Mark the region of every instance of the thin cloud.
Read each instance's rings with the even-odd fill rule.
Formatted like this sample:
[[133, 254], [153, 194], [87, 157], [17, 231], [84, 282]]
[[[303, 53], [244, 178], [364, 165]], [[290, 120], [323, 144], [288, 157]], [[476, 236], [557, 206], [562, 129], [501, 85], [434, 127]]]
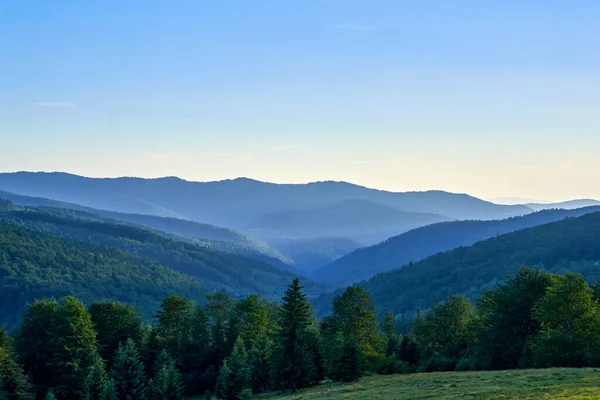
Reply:
[[373, 26], [363, 25], [353, 25], [339, 24], [334, 26], [335, 29], [346, 30], [356, 31], [361, 32], [372, 32], [377, 30], [377, 28]]
[[76, 106], [76, 103], [67, 101], [60, 101], [58, 102], [36, 102], [32, 104], [36, 106], [38, 107], [55, 108], [71, 108]]

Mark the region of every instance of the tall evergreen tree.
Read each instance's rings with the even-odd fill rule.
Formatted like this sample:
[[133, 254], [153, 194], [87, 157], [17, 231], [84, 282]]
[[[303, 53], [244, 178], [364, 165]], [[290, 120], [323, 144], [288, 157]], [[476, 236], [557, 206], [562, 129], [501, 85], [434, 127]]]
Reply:
[[345, 340], [341, 356], [337, 365], [337, 371], [335, 379], [344, 382], [350, 382], [357, 381], [362, 375], [360, 355], [360, 350], [353, 336], [348, 336]]
[[126, 342], [121, 344], [114, 356], [111, 374], [114, 381], [116, 394], [118, 400], [143, 400], [147, 399], [146, 395], [147, 381], [144, 370], [144, 366], [140, 359], [140, 357], [134, 341], [129, 338]]
[[307, 348], [307, 336], [312, 323], [312, 308], [303, 291], [297, 277], [288, 288], [283, 299], [280, 320], [280, 330], [278, 336], [278, 359], [274, 370], [278, 373], [279, 380], [284, 382], [293, 392], [304, 385], [309, 384], [314, 368], [312, 356]]
[[270, 367], [272, 348], [272, 342], [266, 332], [262, 332], [253, 343], [248, 355], [248, 363], [250, 371], [250, 385], [254, 393], [266, 393], [270, 392], [271, 372]]
[[220, 372], [217, 383], [217, 389], [216, 394], [220, 399], [231, 400], [239, 400], [242, 390], [248, 388], [249, 384], [250, 372], [247, 360], [247, 354], [242, 340], [239, 337], [235, 344], [232, 352], [230, 356], [226, 358]]
[[54, 395], [54, 391], [51, 387], [47, 392], [44, 398], [46, 400], [57, 400], [56, 396]]
[[155, 400], [182, 400], [184, 397], [184, 386], [182, 377], [175, 364], [175, 363], [165, 350], [163, 349], [158, 358], [155, 368], [155, 375], [152, 384], [152, 398]]
[[107, 394], [110, 390], [108, 387], [111, 381], [106, 372], [104, 363], [102, 359], [98, 357], [98, 358], [94, 364], [90, 369], [87, 379], [86, 379], [84, 400], [107, 400]]

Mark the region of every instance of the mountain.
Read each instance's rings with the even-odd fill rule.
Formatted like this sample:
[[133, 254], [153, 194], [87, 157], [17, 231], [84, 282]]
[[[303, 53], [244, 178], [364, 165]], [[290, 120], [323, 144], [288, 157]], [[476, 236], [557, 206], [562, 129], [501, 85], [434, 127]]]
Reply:
[[[17, 205], [44, 208], [49, 212], [56, 214], [62, 209], [64, 214], [81, 218], [85, 217], [99, 220], [102, 215], [104, 222], [125, 222], [153, 229], [161, 233], [169, 233], [176, 236], [179, 240], [191, 242], [218, 251], [241, 255], [266, 262], [276, 266], [291, 269], [292, 260], [288, 259], [273, 247], [264, 241], [231, 229], [169, 217], [161, 217], [150, 215], [124, 213], [95, 209], [75, 204], [28, 196], [18, 195], [0, 190], [0, 199], [6, 199]], [[71, 210], [70, 214], [65, 210]]]
[[[163, 299], [174, 294], [202, 302], [209, 291], [199, 281], [145, 258], [133, 256], [127, 252], [103, 245], [96, 245], [52, 236], [46, 233], [33, 231], [0, 221], [0, 326], [15, 327], [20, 316], [35, 299], [56, 298], [73, 295], [87, 302], [109, 300], [117, 300], [136, 305], [146, 319], [150, 320]], [[4, 203], [1, 209], [6, 211], [9, 207]]]
[[359, 249], [315, 271], [312, 275], [316, 280], [333, 284], [337, 286], [344, 286], [370, 278], [376, 274], [399, 268], [410, 262], [415, 262], [435, 254], [462, 246], [469, 246], [477, 242], [499, 235], [560, 220], [569, 217], [576, 217], [595, 212], [600, 211], [600, 207], [588, 207], [574, 210], [548, 210], [503, 220], [485, 221], [457, 221], [428, 225], [391, 238], [376, 245]]
[[297, 238], [280, 238], [271, 240], [268, 242], [281, 251], [288, 258], [294, 260], [294, 268], [299, 271], [306, 274], [311, 277], [314, 270], [320, 267], [327, 265], [345, 255], [362, 246], [361, 244], [348, 238], [324, 237], [322, 238], [309, 238], [305, 239]]
[[[125, 178], [103, 179], [89, 178], [63, 173], [42, 173], [20, 172], [0, 174], [0, 189], [13, 193], [68, 202], [105, 210], [172, 217], [240, 229], [245, 229], [266, 215], [282, 211], [325, 208], [347, 200], [364, 200], [390, 206], [405, 212], [438, 214], [453, 219], [497, 219], [526, 214], [532, 211], [529, 207], [498, 205], [463, 194], [456, 194], [438, 191], [397, 193], [372, 189], [343, 182], [318, 182], [306, 184], [272, 184], [244, 178], [213, 182], [189, 182], [174, 177], [155, 179]], [[314, 237], [325, 236], [315, 232]]]
[[[435, 302], [443, 301], [446, 297], [457, 293], [461, 293], [473, 298], [478, 296], [483, 289], [493, 288], [496, 283], [514, 274], [523, 266], [538, 267], [550, 272], [563, 273], [569, 271], [582, 274], [589, 280], [597, 279], [600, 274], [600, 211], [575, 218], [567, 218], [563, 220], [517, 231], [479, 242], [469, 247], [463, 247], [435, 255], [397, 270], [380, 274], [361, 284], [370, 292], [379, 312], [392, 311], [397, 314], [413, 312], [417, 309], [427, 309]], [[326, 313], [331, 296], [323, 296], [316, 303], [321, 314]]]
[[[0, 221], [53, 235], [77, 240], [93, 244], [99, 244], [124, 250], [132, 254], [161, 264], [174, 270], [199, 279], [210, 290], [225, 290], [235, 295], [243, 295], [258, 293], [270, 299], [278, 299], [295, 275], [282, 269], [263, 262], [236, 255], [218, 252], [195, 244], [170, 238], [150, 230], [132, 225], [127, 225], [95, 218], [93, 214], [83, 214], [76, 212], [72, 215], [65, 214], [64, 210], [29, 208], [6, 208], [0, 214]], [[316, 295], [323, 291], [324, 287], [303, 278], [303, 282], [309, 294]]]
[[414, 228], [451, 219], [441, 215], [428, 213], [406, 212], [389, 205], [381, 204], [367, 200], [350, 199], [324, 207], [280, 211], [264, 215], [255, 223], [250, 226], [252, 233], [258, 236], [275, 237], [290, 235], [301, 238], [313, 238], [316, 232], [325, 237], [344, 237], [355, 241], [367, 243], [375, 243], [395, 234], [401, 233]]
[[580, 199], [578, 200], [573, 200], [564, 202], [556, 203], [529, 203], [524, 205], [536, 211], [550, 209], [574, 209], [586, 207], [596, 206], [600, 206], [600, 201], [591, 199]]

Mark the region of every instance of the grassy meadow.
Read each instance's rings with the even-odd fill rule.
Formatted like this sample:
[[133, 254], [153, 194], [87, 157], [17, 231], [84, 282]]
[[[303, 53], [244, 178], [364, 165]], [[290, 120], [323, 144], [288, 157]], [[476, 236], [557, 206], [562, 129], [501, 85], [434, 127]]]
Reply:
[[300, 391], [295, 394], [275, 394], [256, 396], [265, 399], [300, 399], [313, 400], [340, 399], [401, 400], [446, 399], [450, 400], [471, 399], [600, 399], [600, 369], [547, 369], [543, 370], [523, 370], [488, 372], [463, 372], [433, 373], [406, 375], [375, 376], [367, 377], [356, 383], [347, 384], [325, 383], [317, 387]]

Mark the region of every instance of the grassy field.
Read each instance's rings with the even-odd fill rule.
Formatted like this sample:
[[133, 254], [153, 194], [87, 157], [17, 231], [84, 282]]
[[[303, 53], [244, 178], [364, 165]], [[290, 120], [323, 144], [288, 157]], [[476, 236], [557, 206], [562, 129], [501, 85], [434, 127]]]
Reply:
[[288, 400], [299, 399], [384, 399], [388, 400], [455, 399], [584, 399], [600, 399], [600, 369], [549, 369], [539, 370], [484, 372], [460, 372], [366, 377], [357, 383], [344, 385], [340, 384], [325, 383], [317, 387], [300, 391], [296, 394], [275, 394], [258, 396], [254, 398], [269, 400], [284, 399]]

